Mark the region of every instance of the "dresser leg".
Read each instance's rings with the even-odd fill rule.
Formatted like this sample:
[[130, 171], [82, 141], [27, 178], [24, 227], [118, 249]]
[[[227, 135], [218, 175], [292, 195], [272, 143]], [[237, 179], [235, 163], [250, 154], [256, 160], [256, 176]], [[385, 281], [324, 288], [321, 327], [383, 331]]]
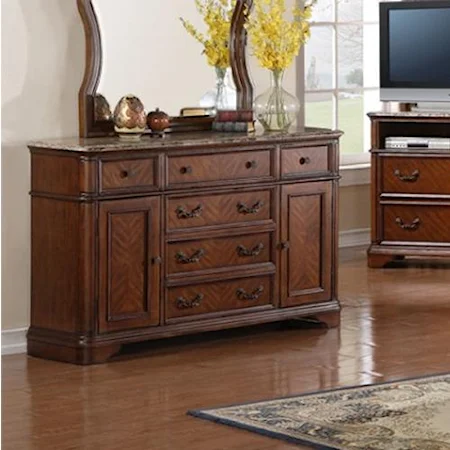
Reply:
[[284, 326], [291, 328], [304, 328], [309, 326], [313, 326], [315, 327], [319, 326], [324, 327], [328, 329], [338, 327], [340, 324], [340, 311], [332, 311], [330, 312], [318, 313], [312, 316], [301, 317], [290, 319], [284, 322], [283, 321]]
[[368, 259], [368, 267], [371, 268], [382, 268], [388, 263], [394, 260], [402, 259], [402, 257], [400, 256], [389, 255], [375, 254], [371, 254], [369, 253], [367, 257]]

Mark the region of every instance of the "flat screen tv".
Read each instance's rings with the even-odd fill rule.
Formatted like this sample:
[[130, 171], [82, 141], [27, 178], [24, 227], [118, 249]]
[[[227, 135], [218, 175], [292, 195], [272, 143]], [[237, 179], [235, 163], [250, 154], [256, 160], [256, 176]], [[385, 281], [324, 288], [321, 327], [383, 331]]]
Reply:
[[419, 0], [420, 1], [380, 2], [380, 100], [412, 103], [427, 102], [450, 102], [450, 0], [441, 0], [437, 1]]

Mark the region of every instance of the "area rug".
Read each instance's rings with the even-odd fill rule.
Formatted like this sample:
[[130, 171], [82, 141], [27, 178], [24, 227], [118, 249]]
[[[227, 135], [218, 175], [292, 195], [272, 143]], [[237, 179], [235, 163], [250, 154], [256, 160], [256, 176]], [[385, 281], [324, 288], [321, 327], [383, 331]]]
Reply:
[[370, 385], [338, 389], [260, 402], [202, 410], [188, 411], [191, 415], [205, 419], [245, 429], [300, 445], [305, 445], [325, 450], [450, 450], [450, 374], [449, 374]]

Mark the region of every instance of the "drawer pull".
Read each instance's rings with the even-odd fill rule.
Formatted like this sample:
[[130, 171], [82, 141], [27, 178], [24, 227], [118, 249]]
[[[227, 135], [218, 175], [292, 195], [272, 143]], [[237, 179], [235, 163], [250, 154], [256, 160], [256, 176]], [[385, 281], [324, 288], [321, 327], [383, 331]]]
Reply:
[[246, 162], [246, 168], [249, 169], [257, 168], [258, 164], [255, 160], [251, 160], [251, 161]]
[[257, 201], [253, 206], [249, 207], [240, 201], [237, 205], [237, 207], [238, 213], [243, 214], [254, 214], [258, 213], [260, 209], [265, 205], [262, 201]]
[[189, 257], [184, 253], [180, 251], [178, 252], [177, 253], [175, 257], [178, 263], [183, 264], [187, 264], [198, 263], [200, 260], [205, 254], [205, 250], [203, 249], [199, 249]]
[[182, 297], [178, 297], [176, 300], [176, 305], [178, 309], [189, 309], [200, 306], [201, 303], [205, 295], [201, 294], [197, 294], [192, 300], [188, 300]]
[[418, 180], [420, 173], [417, 169], [413, 171], [411, 175], [402, 175], [399, 169], [397, 169], [394, 171], [394, 175], [402, 181], [407, 182], [415, 182]]
[[155, 265], [158, 265], [162, 263], [162, 258], [161, 256], [157, 256], [152, 259], [152, 263]]
[[420, 225], [420, 223], [421, 223], [419, 218], [416, 218], [409, 224], [404, 223], [402, 219], [399, 217], [397, 217], [395, 221], [402, 229], [406, 230], [410, 230], [412, 231], [417, 229]]
[[186, 210], [186, 208], [182, 206], [178, 206], [176, 209], [177, 218], [180, 219], [187, 219], [199, 217], [203, 211], [203, 205], [199, 205], [191, 211], [190, 212]]
[[280, 243], [280, 249], [286, 251], [287, 249], [288, 251], [290, 247], [290, 243], [288, 241], [284, 241]]
[[263, 243], [259, 243], [259, 244], [252, 248], [253, 249], [248, 249], [244, 246], [240, 244], [237, 248], [237, 252], [240, 257], [247, 257], [258, 256], [264, 248], [264, 247]]
[[241, 288], [237, 289], [236, 294], [237, 298], [241, 300], [252, 301], [256, 300], [260, 297], [264, 290], [264, 287], [261, 285], [252, 292], [251, 293], [247, 293], [245, 289]]
[[300, 165], [309, 164], [311, 161], [309, 157], [301, 157], [299, 160]]
[[190, 166], [184, 166], [180, 168], [180, 173], [183, 174], [191, 174], [192, 172], [192, 167]]
[[134, 176], [135, 174], [135, 172], [131, 170], [121, 170], [120, 175], [121, 178], [130, 178]]

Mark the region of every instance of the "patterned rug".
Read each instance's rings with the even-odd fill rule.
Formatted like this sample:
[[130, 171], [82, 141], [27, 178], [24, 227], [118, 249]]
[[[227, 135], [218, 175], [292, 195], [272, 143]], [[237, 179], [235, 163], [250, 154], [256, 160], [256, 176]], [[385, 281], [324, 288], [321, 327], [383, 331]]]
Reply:
[[326, 450], [450, 450], [450, 374], [364, 386], [345, 388], [254, 403], [223, 407], [213, 409], [188, 411], [193, 416], [245, 429], [293, 443]]

